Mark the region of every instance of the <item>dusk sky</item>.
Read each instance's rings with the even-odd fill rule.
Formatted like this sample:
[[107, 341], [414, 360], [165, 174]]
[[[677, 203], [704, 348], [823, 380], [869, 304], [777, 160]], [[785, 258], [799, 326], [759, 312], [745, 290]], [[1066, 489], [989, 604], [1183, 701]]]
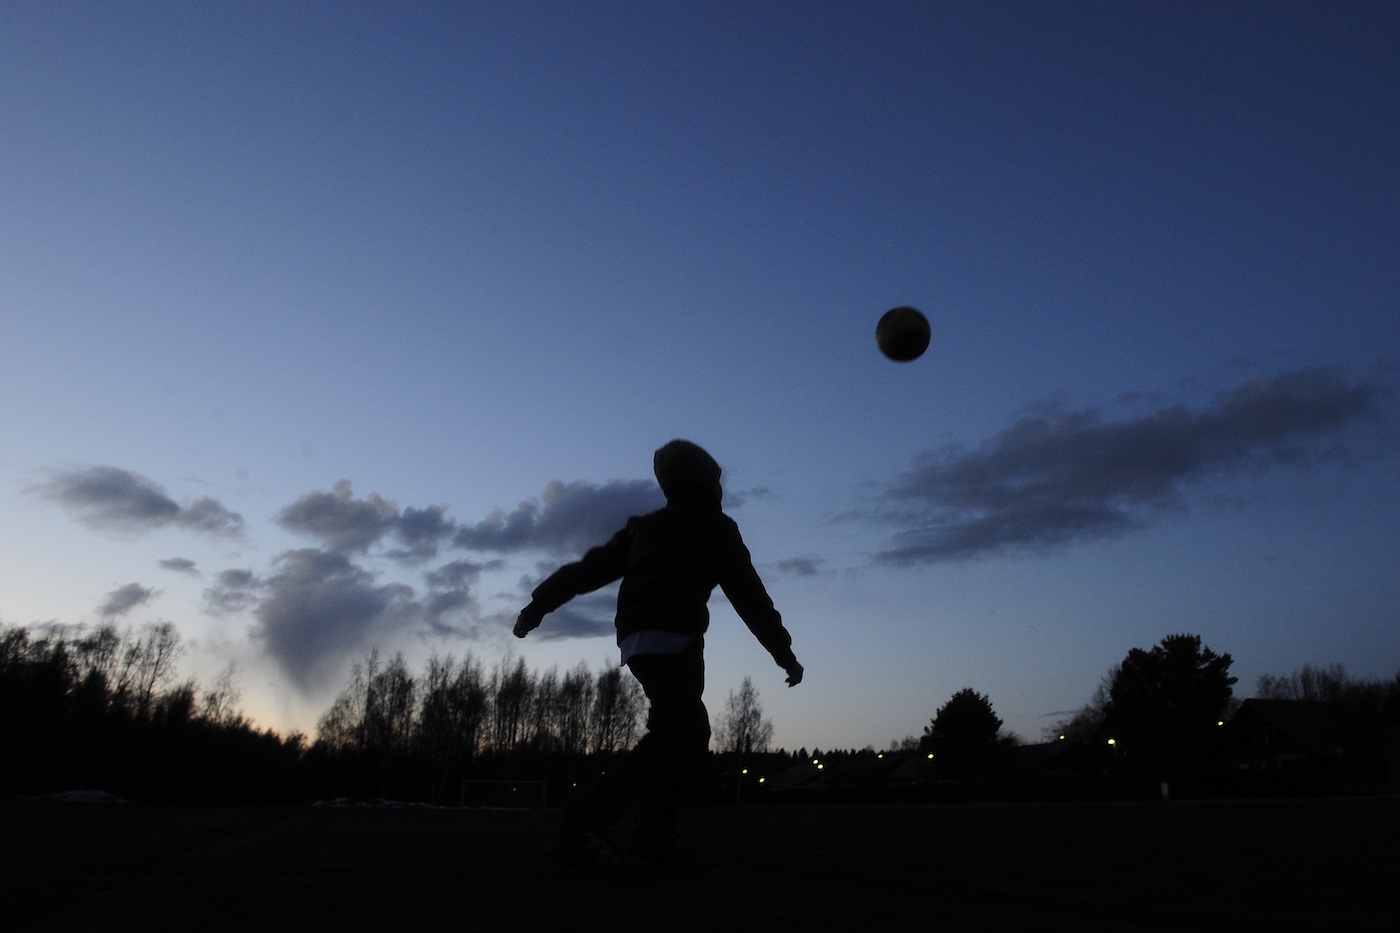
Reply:
[[[780, 747], [878, 747], [918, 733], [959, 688], [986, 693], [1008, 728], [1029, 741], [1081, 706], [1126, 652], [1183, 631], [1232, 656], [1241, 697], [1264, 675], [1339, 662], [1355, 677], [1392, 678], [1400, 669], [1400, 13], [1396, 3], [64, 3], [0, 4], [0, 622], [49, 629], [174, 622], [186, 647], [180, 670], [207, 682], [234, 661], [245, 711], [262, 726], [311, 733], [358, 657], [401, 651], [416, 672], [430, 654], [525, 659], [534, 670], [615, 663], [611, 589], [573, 602], [524, 642], [508, 630], [538, 579], [662, 500], [651, 474], [651, 451], [676, 436], [702, 444], [725, 468], [726, 501], [793, 636], [807, 679], [794, 689], [716, 591], [707, 646], [710, 713], [750, 675]], [[878, 316], [901, 303], [921, 308], [932, 324], [932, 347], [910, 364], [883, 359], [873, 341]]]

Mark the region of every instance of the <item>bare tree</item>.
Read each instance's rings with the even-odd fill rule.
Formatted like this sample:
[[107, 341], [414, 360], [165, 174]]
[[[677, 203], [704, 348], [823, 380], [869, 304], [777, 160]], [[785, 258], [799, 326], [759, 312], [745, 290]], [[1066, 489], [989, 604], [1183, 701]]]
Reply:
[[414, 733], [416, 684], [400, 652], [384, 668], [369, 678], [365, 712], [365, 723], [368, 745], [374, 750], [390, 754], [401, 754], [409, 751]]
[[554, 751], [558, 743], [559, 706], [561, 690], [557, 665], [539, 675], [536, 680], [529, 712], [527, 743], [543, 753]]
[[532, 676], [521, 657], [512, 662], [508, 656], [500, 662], [493, 677], [492, 688], [493, 699], [492, 710], [492, 745], [498, 751], [507, 752], [514, 749], [523, 737], [534, 685]]
[[460, 741], [462, 751], [469, 757], [476, 754], [482, 744], [490, 703], [490, 697], [481, 665], [469, 655], [457, 669], [449, 687], [449, 696], [453, 727]]
[[317, 742], [329, 750], [336, 752], [344, 752], [356, 749], [359, 741], [363, 707], [353, 696], [351, 691], [348, 689], [338, 694], [332, 704], [318, 720], [316, 730]]
[[581, 754], [587, 752], [589, 733], [589, 719], [595, 693], [594, 680], [585, 662], [581, 662], [573, 670], [564, 675], [559, 694], [559, 749], [567, 754]]
[[460, 667], [450, 654], [444, 661], [435, 654], [429, 660], [422, 681], [422, 697], [417, 724], [417, 748], [429, 761], [431, 793], [434, 800], [441, 800], [452, 768], [475, 754], [487, 703], [486, 689], [481, 682], [480, 668], [469, 656]]
[[1326, 668], [1306, 664], [1289, 675], [1281, 677], [1265, 674], [1257, 680], [1256, 696], [1263, 699], [1273, 699], [1334, 702], [1344, 694], [1348, 685], [1348, 679], [1344, 665], [1333, 664]]
[[455, 756], [455, 729], [453, 729], [450, 689], [455, 663], [450, 654], [444, 661], [435, 652], [428, 660], [422, 679], [421, 699], [417, 722], [417, 746], [432, 762], [448, 761]]
[[623, 672], [618, 665], [608, 665], [597, 677], [590, 720], [593, 750], [602, 752], [622, 750], [630, 746], [637, 733], [639, 720], [643, 707], [643, 696], [637, 681]]
[[235, 662], [230, 661], [222, 670], [211, 687], [202, 694], [200, 706], [200, 715], [205, 721], [215, 725], [236, 726], [242, 722], [242, 717], [237, 708], [241, 693], [237, 684], [237, 667]]
[[1067, 720], [1061, 720], [1044, 730], [1042, 737], [1048, 741], [1065, 741], [1081, 745], [1095, 740], [1106, 719], [1112, 682], [1118, 677], [1119, 666], [1115, 665], [1104, 675], [1088, 703]]
[[114, 624], [107, 623], [95, 630], [91, 636], [79, 640], [76, 645], [80, 666], [84, 669], [84, 677], [98, 676], [102, 684], [115, 689], [124, 638], [117, 630]]
[[749, 753], [766, 751], [772, 738], [773, 728], [771, 721], [764, 718], [757, 691], [750, 677], [745, 676], [737, 694], [731, 689], [715, 735], [715, 744], [723, 752]]
[[146, 627], [144, 636], [130, 641], [126, 650], [128, 657], [123, 666], [129, 671], [131, 692], [136, 702], [138, 715], [149, 716], [152, 710], [152, 702], [157, 690], [164, 686], [174, 675], [176, 661], [183, 650], [179, 642], [179, 636], [173, 624], [165, 620]]
[[379, 663], [377, 649], [372, 649], [363, 662], [357, 660], [352, 663], [349, 683], [317, 723], [317, 741], [336, 751], [364, 751], [366, 746], [366, 711], [369, 681], [377, 674]]

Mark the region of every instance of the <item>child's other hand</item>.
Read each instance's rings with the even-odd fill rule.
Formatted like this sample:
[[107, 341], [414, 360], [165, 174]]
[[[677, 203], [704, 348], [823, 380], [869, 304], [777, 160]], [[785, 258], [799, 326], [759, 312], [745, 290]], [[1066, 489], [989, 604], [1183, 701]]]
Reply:
[[801, 664], [794, 661], [793, 664], [785, 669], [787, 674], [786, 682], [789, 687], [795, 686], [803, 681], [804, 668]]

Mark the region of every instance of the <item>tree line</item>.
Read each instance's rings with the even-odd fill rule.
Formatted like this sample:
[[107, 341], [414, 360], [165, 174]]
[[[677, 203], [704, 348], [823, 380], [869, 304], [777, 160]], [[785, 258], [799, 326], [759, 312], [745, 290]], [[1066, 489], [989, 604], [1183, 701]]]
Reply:
[[143, 799], [260, 801], [294, 797], [298, 792], [296, 768], [305, 746], [300, 734], [285, 737], [257, 728], [239, 712], [236, 670], [229, 666], [209, 685], [178, 677], [177, 662], [183, 652], [178, 633], [170, 622], [158, 622], [134, 631], [106, 623], [90, 633], [33, 635], [26, 627], [0, 627], [0, 793], [38, 795], [77, 789], [99, 788], [117, 796]]
[[419, 676], [412, 674], [401, 653], [384, 662], [376, 650], [353, 663], [349, 682], [319, 720], [312, 755], [335, 796], [405, 796], [437, 803], [457, 803], [463, 781], [514, 780], [544, 782], [554, 785], [555, 800], [611, 756], [630, 747], [640, 734], [646, 702], [637, 682], [614, 664], [593, 673], [585, 662], [561, 674], [556, 666], [536, 674], [519, 658], [506, 657], [488, 671], [479, 659], [431, 656]]
[[[1183, 787], [1199, 793], [1239, 792], [1240, 748], [1259, 744], [1261, 738], [1228, 729], [1243, 701], [1234, 695], [1231, 654], [1214, 652], [1198, 635], [1176, 633], [1148, 649], [1134, 648], [1108, 671], [1085, 706], [1046, 731], [1040, 770], [1102, 779], [1126, 787]], [[1307, 741], [1328, 746], [1311, 750], [1322, 766], [1341, 776], [1337, 789], [1380, 786], [1398, 776], [1388, 775], [1384, 747], [1400, 724], [1400, 674], [1388, 681], [1352, 679], [1340, 664], [1324, 668], [1306, 665], [1287, 676], [1263, 675], [1256, 684], [1255, 701], [1287, 701], [1309, 708], [1297, 711], [1308, 732], [1290, 752], [1291, 758], [1304, 754]], [[1014, 771], [1019, 738], [1003, 732], [989, 697], [965, 687], [940, 708], [921, 738], [903, 743], [929, 755], [933, 774], [956, 779], [1004, 778]]]
[[[229, 666], [207, 685], [177, 673], [182, 647], [174, 625], [161, 621], [135, 630], [108, 625], [66, 634], [0, 626], [0, 794], [34, 794], [93, 787], [130, 799], [249, 801], [386, 798], [456, 805], [469, 787], [526, 781], [544, 788], [552, 805], [566, 803], [640, 736], [646, 704], [637, 682], [617, 665], [532, 671], [522, 659], [508, 656], [489, 667], [477, 657], [432, 656], [416, 674], [399, 653], [386, 660], [375, 650], [353, 663], [347, 682], [317, 722], [314, 740], [258, 728], [239, 711], [236, 670]], [[919, 735], [889, 744], [892, 757], [923, 759], [926, 779], [966, 782], [1002, 780], [1024, 768], [1024, 750], [1042, 750], [1037, 779], [1048, 772], [1162, 783], [1197, 779], [1222, 765], [1227, 721], [1239, 706], [1229, 653], [1217, 654], [1194, 635], [1179, 634], [1148, 648], [1135, 648], [1109, 670], [1082, 710], [1055, 725], [1035, 747], [1004, 731], [989, 697], [969, 687], [954, 692]], [[1305, 666], [1289, 675], [1260, 677], [1254, 699], [1296, 701], [1324, 711], [1351, 786], [1385, 782], [1384, 741], [1400, 724], [1400, 682], [1351, 679], [1341, 666]], [[723, 759], [743, 762], [768, 752], [773, 733], [750, 678], [714, 713], [714, 748]], [[822, 757], [827, 765], [879, 754], [870, 746], [860, 752], [769, 754], [774, 768]]]

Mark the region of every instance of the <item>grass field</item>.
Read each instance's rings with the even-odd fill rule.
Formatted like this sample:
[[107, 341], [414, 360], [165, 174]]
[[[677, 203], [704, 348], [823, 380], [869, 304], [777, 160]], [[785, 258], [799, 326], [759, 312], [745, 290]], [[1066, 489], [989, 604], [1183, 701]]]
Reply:
[[542, 860], [539, 852], [558, 814], [529, 811], [293, 808], [215, 809], [13, 803], [1, 805], [0, 847], [7, 865], [0, 886], [0, 927], [10, 931], [689, 930], [1238, 930], [1395, 929], [1400, 917], [1400, 798], [1332, 800], [937, 806], [713, 808], [686, 812], [684, 831], [702, 864], [686, 873], [661, 873], [640, 866], [614, 879], [579, 876]]

